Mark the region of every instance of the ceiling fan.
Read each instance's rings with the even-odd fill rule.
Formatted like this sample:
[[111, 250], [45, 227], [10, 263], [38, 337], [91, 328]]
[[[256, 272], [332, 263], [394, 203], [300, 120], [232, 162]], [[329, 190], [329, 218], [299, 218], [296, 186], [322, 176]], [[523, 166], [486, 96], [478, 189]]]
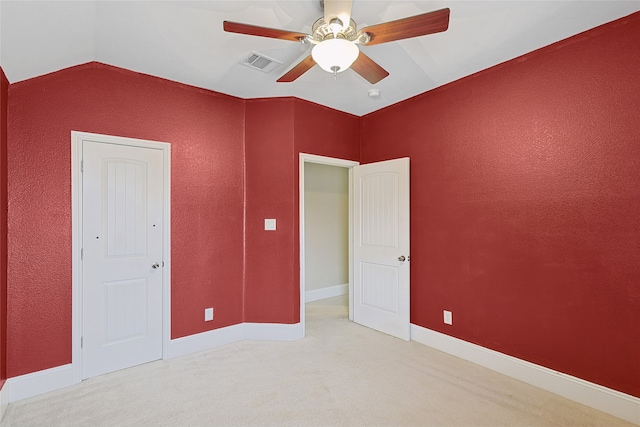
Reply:
[[450, 9], [446, 8], [398, 20], [366, 27], [358, 31], [355, 21], [351, 17], [353, 0], [319, 0], [324, 8], [324, 15], [313, 24], [311, 34], [275, 29], [228, 21], [224, 21], [223, 28], [228, 32], [299, 42], [313, 46], [312, 53], [278, 79], [277, 82], [292, 82], [317, 64], [323, 69], [336, 75], [350, 67], [373, 85], [388, 76], [388, 72], [361, 51], [357, 45], [369, 46], [446, 31], [449, 24]]

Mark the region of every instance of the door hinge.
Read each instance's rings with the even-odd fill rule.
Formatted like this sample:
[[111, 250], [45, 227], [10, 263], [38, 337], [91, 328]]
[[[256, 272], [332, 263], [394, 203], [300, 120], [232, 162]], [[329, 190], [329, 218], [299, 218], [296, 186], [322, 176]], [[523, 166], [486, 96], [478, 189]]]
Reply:
[[81, 173], [83, 173], [84, 169], [84, 162], [85, 161], [81, 160]]
[[83, 348], [83, 337], [81, 337], [81, 348]]
[[83, 260], [83, 248], [81, 248], [81, 260]]

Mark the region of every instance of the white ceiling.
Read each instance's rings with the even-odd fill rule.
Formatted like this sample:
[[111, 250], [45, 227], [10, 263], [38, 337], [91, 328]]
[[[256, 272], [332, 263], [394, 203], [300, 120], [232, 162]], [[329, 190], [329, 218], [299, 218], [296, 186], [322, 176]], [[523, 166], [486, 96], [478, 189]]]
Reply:
[[[310, 47], [294, 42], [228, 33], [222, 31], [222, 20], [228, 20], [268, 27], [310, 33], [313, 22], [322, 15], [319, 0], [189, 1], [97, 1], [85, 0], [63, 1], [0, 0], [0, 63], [9, 81], [13, 83], [74, 65], [96, 61], [244, 98], [293, 96], [360, 116], [479, 71], [594, 27], [640, 10], [640, 1], [580, 1], [576, 0], [500, 1], [399, 1], [354, 0], [352, 16], [359, 28], [448, 7], [451, 11], [450, 26], [446, 32], [395, 42], [360, 48], [389, 72], [389, 76], [373, 86], [350, 69], [336, 77], [315, 67], [292, 83], [275, 83], [280, 76], [309, 53]], [[240, 64], [253, 51], [283, 62], [268, 74]], [[378, 99], [369, 98], [368, 90], [379, 89], [381, 94]]]

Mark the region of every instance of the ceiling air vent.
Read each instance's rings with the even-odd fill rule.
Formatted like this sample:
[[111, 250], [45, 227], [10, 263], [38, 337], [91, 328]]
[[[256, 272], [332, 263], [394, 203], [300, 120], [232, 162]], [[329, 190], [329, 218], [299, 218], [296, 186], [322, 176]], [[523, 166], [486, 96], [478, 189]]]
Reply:
[[254, 69], [256, 69], [268, 73], [283, 63], [255, 52], [253, 52], [241, 62], [242, 64]]

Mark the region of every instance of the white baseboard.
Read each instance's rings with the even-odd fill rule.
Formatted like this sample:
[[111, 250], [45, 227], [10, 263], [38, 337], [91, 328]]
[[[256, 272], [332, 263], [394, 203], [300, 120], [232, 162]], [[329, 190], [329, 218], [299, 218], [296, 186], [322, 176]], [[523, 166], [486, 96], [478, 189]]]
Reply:
[[8, 379], [3, 388], [8, 388], [8, 402], [10, 403], [27, 398], [42, 394], [62, 388], [78, 383], [74, 378], [72, 364], [68, 364], [31, 373]]
[[301, 323], [291, 324], [250, 323], [244, 323], [244, 340], [259, 340], [282, 341], [293, 341], [301, 339], [304, 337], [304, 332]]
[[171, 340], [164, 355], [164, 359], [168, 359], [186, 355], [198, 352], [244, 340], [294, 341], [303, 338], [301, 324], [243, 323]]
[[234, 325], [209, 331], [188, 336], [171, 340], [169, 342], [164, 353], [164, 359], [168, 359], [186, 355], [202, 351], [243, 340], [244, 338], [244, 323]]
[[[246, 340], [292, 341], [303, 338], [303, 332], [301, 323], [293, 324], [275, 324], [243, 323], [172, 340], [168, 344], [163, 358], [168, 359], [195, 353], [235, 342]], [[0, 393], [0, 401], [5, 395], [8, 403], [39, 395], [79, 383], [75, 376], [72, 363], [61, 366], [11, 378], [6, 381]]]
[[342, 285], [337, 285], [319, 289], [306, 291], [305, 294], [305, 302], [310, 302], [334, 297], [344, 295], [348, 293], [348, 284], [340, 284]]
[[633, 423], [640, 425], [640, 398], [635, 397], [594, 383], [510, 356], [434, 331], [412, 324], [411, 329], [411, 339], [428, 346], [469, 361], [585, 405]]
[[0, 420], [1, 422], [3, 418], [7, 408], [9, 402], [8, 389], [6, 382], [5, 382], [0, 390]]

